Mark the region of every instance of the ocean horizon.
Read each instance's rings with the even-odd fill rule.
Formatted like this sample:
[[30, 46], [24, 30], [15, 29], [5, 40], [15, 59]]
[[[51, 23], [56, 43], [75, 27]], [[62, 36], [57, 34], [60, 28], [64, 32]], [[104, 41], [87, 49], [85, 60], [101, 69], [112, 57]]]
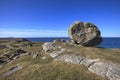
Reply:
[[[109, 48], [120, 48], [120, 37], [103, 37], [103, 41], [98, 45], [98, 47]], [[67, 40], [71, 39], [68, 37], [31, 37], [27, 38], [24, 38], [30, 40], [32, 42], [51, 42], [55, 40], [56, 39], [60, 39]]]
[[[103, 37], [103, 41], [96, 47], [109, 48], [120, 48], [120, 37]], [[3, 37], [6, 38], [24, 38], [32, 42], [51, 42], [57, 39], [70, 40], [70, 38], [68, 37]]]

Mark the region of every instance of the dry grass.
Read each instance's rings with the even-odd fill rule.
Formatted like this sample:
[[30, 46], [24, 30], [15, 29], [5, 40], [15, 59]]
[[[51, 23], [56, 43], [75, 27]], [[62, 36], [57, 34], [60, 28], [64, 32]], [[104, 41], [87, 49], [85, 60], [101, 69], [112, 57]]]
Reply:
[[107, 61], [115, 63], [119, 63], [120, 65], [120, 49], [110, 49], [102, 48], [92, 47], [88, 47], [76, 46], [68, 44], [65, 45], [61, 43], [62, 44], [58, 43], [62, 46], [64, 46], [62, 47], [66, 49], [66, 51], [59, 55], [66, 54], [74, 54], [86, 57], [92, 59], [100, 59], [102, 61]]
[[[51, 61], [47, 62], [43, 64], [44, 63], [38, 63], [34, 64], [27, 62], [29, 63], [24, 62], [20, 63], [25, 66], [23, 68], [22, 70], [15, 73], [5, 78], [1, 78], [1, 79], [8, 80], [15, 80], [13, 79], [18, 80], [108, 80], [106, 79], [101, 77], [88, 71], [87, 68], [83, 67], [85, 66], [79, 65], [75, 65], [68, 63], [60, 62], [56, 62]], [[7, 69], [8, 68], [4, 69], [7, 70]], [[6, 65], [9, 66], [11, 65]]]
[[[31, 53], [31, 55], [25, 56], [23, 56], [5, 65], [4, 67], [0, 68], [0, 80], [106, 80], [108, 79], [99, 76], [95, 74], [90, 72], [87, 68], [82, 65], [71, 64], [69, 63], [61, 62], [57, 62], [53, 61], [53, 59], [49, 56], [42, 53], [40, 53], [41, 55], [34, 59], [33, 60], [32, 56], [43, 47], [40, 46], [44, 43], [32, 43], [32, 47], [25, 47], [23, 50]], [[85, 57], [90, 58], [99, 59], [103, 61], [108, 61], [120, 64], [120, 50], [106, 49], [100, 48], [84, 47], [71, 45], [69, 44], [57, 43], [55, 44], [59, 44], [61, 47], [66, 49], [66, 51], [61, 54], [74, 54], [81, 55]], [[5, 78], [2, 77], [2, 74], [6, 71], [11, 67], [17, 65], [17, 64], [22, 65], [23, 65], [23, 69], [19, 71], [12, 74]], [[42, 57], [46, 57], [46, 59], [42, 59]]]

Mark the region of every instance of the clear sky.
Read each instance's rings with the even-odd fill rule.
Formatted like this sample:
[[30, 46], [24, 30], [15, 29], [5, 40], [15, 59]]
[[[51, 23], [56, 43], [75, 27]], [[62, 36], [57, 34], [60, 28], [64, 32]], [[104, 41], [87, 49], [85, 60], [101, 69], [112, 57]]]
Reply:
[[120, 37], [120, 0], [0, 0], [0, 37], [68, 37], [68, 35], [67, 30], [70, 24], [77, 20], [85, 22], [91, 22], [95, 24], [100, 30], [103, 37]]

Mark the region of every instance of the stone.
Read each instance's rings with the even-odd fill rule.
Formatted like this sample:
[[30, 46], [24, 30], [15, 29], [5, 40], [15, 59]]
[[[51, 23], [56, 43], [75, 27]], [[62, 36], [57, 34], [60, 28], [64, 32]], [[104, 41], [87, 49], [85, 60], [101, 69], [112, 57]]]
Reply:
[[68, 33], [70, 37], [70, 39], [74, 41], [74, 43], [79, 45], [86, 46], [95, 46], [102, 42], [102, 39], [100, 31], [94, 24], [90, 23], [85, 23], [77, 21], [74, 22], [74, 23], [70, 25], [68, 29]]
[[63, 54], [65, 55], [61, 55], [56, 58], [55, 57], [55, 61], [69, 62], [70, 63], [77, 64], [81, 64], [87, 67], [89, 71], [96, 74], [109, 79], [110, 80], [120, 80], [120, 65], [118, 64], [106, 62], [102, 62], [98, 59], [89, 59], [79, 55], [71, 54], [67, 55], [69, 54]]
[[18, 56], [13, 57], [13, 60], [20, 58], [20, 55], [16, 55]]
[[53, 41], [55, 43], [60, 42], [65, 43], [66, 41], [62, 39], [57, 39]]
[[76, 64], [80, 64], [80, 62], [85, 58], [81, 56], [79, 56], [72, 54], [69, 55], [65, 54], [66, 55], [62, 55], [56, 58], [55, 61], [60, 61], [72, 63]]
[[120, 65], [114, 64], [110, 64], [108, 70], [107, 74], [105, 75], [111, 80], [120, 80]]
[[50, 42], [45, 42], [42, 46], [43, 50], [46, 52], [53, 50], [54, 50], [58, 49], [58, 45], [54, 44], [56, 43]]
[[65, 49], [60, 49], [62, 50], [57, 50], [50, 53], [48, 54], [53, 58], [55, 58], [56, 57], [63, 52], [64, 52]]
[[30, 52], [26, 52], [25, 55], [31, 55], [31, 53]]
[[97, 62], [95, 63], [88, 68], [88, 70], [92, 72], [102, 76], [105, 77], [106, 77], [106, 76], [108, 69], [109, 64], [101, 62]]
[[70, 55], [64, 54], [66, 55], [62, 55], [56, 58], [56, 61], [60, 61], [72, 63], [79, 64], [81, 64], [87, 67], [91, 66], [92, 64], [100, 60], [98, 59], [89, 59], [79, 55], [71, 54]]
[[111, 63], [99, 62], [97, 62], [95, 63], [88, 68], [88, 70], [89, 70], [94, 73], [95, 73], [104, 77], [106, 77], [110, 80], [120, 80], [120, 65]]
[[[14, 54], [11, 56], [11, 58], [15, 58], [16, 59], [16, 58], [19, 58], [21, 55], [26, 55], [26, 54], [29, 54], [25, 51], [20, 49], [16, 50], [13, 52]], [[15, 58], [15, 57], [17, 57]]]
[[6, 77], [22, 69], [23, 67], [24, 66], [19, 66], [17, 65], [10, 68], [10, 69], [5, 72], [5, 73], [1, 76]]
[[34, 54], [32, 58], [34, 59], [35, 58], [39, 56], [39, 52], [35, 53], [37, 54]]
[[57, 57], [60, 53], [64, 52], [65, 49], [62, 49], [61, 46], [56, 45], [55, 42], [47, 42], [43, 44], [42, 47], [46, 54], [47, 54], [53, 58]]
[[41, 58], [43, 59], [43, 60], [47, 58], [45, 56]]
[[83, 66], [89, 67], [96, 62], [100, 60], [98, 59], [90, 59], [84, 58], [86, 59], [82, 60], [80, 64], [85, 65]]

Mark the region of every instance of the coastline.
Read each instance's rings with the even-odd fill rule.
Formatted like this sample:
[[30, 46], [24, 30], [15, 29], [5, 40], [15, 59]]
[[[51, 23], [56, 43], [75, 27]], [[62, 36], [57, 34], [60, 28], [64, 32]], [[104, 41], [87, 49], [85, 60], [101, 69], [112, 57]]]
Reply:
[[[77, 75], [72, 77], [74, 80], [76, 76], [77, 78], [82, 79], [86, 78], [88, 80], [106, 80], [109, 78], [110, 80], [119, 79], [119, 75], [120, 53], [120, 49], [115, 49], [92, 47], [85, 47], [73, 44], [72, 43], [61, 40], [55, 40], [52, 42], [32, 42], [26, 39], [21, 38], [17, 39], [13, 38], [15, 39], [9, 40], [10, 39], [1, 42], [0, 44], [2, 44], [0, 47], [1, 48], [0, 55], [0, 78], [1, 80], [5, 80], [10, 78], [13, 79], [16, 77], [16, 79], [23, 79], [23, 77], [28, 76], [24, 79], [29, 80], [28, 78], [35, 79], [35, 78], [38, 79], [43, 78], [42, 76], [37, 76], [37, 77], [34, 75], [44, 74], [45, 78], [44, 76], [44, 79], [48, 79], [52, 80], [57, 78], [53, 76], [55, 76], [59, 77], [59, 75], [64, 76], [60, 79], [66, 79], [63, 77], [72, 78], [70, 77], [68, 77], [68, 73], [71, 75], [75, 75], [74, 71], [75, 72], [79, 72], [76, 74]], [[108, 66], [112, 67], [115, 72], [109, 72], [109, 76], [106, 72], [111, 69]], [[48, 72], [51, 72], [51, 67], [53, 73], [49, 74]], [[28, 72], [32, 73], [30, 75], [28, 74], [23, 74], [26, 73], [30, 73]], [[77, 76], [80, 75], [82, 74], [84, 74], [83, 75], [79, 77]], [[115, 75], [118, 75], [118, 77], [115, 77]], [[97, 71], [94, 69], [97, 68]], [[89, 75], [87, 76], [83, 76], [84, 75]], [[107, 78], [105, 77], [103, 76], [107, 76]], [[33, 77], [29, 76], [32, 75]], [[105, 69], [108, 68], [107, 70]], [[62, 72], [65, 71], [64, 73]], [[105, 71], [105, 75], [104, 73]]]

